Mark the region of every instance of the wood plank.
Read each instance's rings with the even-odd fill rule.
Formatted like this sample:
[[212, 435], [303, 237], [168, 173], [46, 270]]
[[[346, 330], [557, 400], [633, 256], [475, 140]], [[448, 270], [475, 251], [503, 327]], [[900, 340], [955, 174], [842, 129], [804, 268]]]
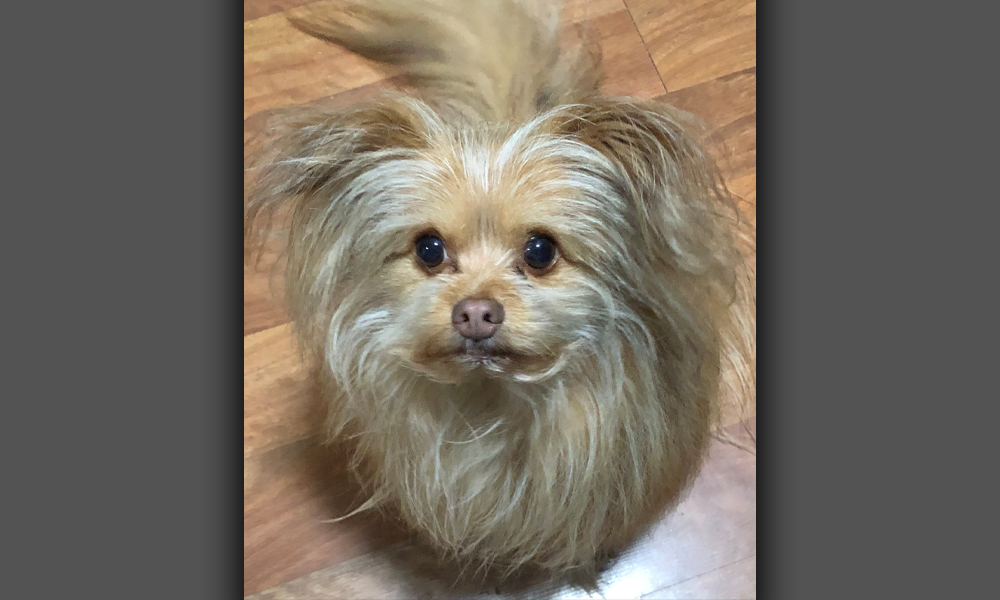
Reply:
[[594, 19], [626, 9], [625, 0], [564, 0], [561, 9], [562, 22], [572, 24]]
[[245, 271], [244, 284], [244, 336], [248, 335], [285, 324], [290, 321], [286, 311], [276, 298], [276, 293], [266, 273], [251, 273]]
[[346, 514], [356, 505], [359, 493], [346, 469], [347, 457], [342, 450], [322, 446], [314, 437], [246, 458], [244, 462], [244, 595], [249, 595], [324, 568], [349, 560], [398, 541], [407, 537], [399, 528], [370, 512], [338, 523], [322, 522]]
[[283, 12], [312, 2], [315, 0], [244, 0], [244, 22], [270, 15]]
[[585, 26], [590, 28], [600, 41], [605, 77], [601, 90], [604, 94], [612, 96], [631, 96], [650, 99], [664, 94], [665, 90], [654, 65], [643, 45], [642, 40], [627, 9], [586, 22]]
[[258, 261], [250, 265], [244, 265], [244, 336], [288, 323], [289, 317], [281, 301], [283, 285], [283, 267], [279, 259], [281, 252], [281, 240], [275, 237], [262, 254]]
[[297, 345], [290, 325], [286, 324], [244, 337], [244, 457], [309, 437], [318, 437], [322, 432], [322, 424], [326, 413], [323, 401], [314, 388], [314, 382], [300, 361]]
[[748, 117], [756, 115], [756, 68], [753, 67], [736, 73], [732, 73], [694, 86], [667, 93], [660, 98], [679, 108], [695, 114], [715, 129], [726, 127]]
[[625, 0], [667, 90], [673, 91], [702, 83], [756, 66], [756, 0], [749, 0]]

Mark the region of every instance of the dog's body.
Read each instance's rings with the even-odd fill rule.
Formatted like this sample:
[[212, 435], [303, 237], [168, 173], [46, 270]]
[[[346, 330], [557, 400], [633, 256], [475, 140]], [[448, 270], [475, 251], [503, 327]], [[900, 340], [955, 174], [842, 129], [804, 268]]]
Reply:
[[360, 476], [373, 493], [369, 506], [391, 506], [439, 547], [461, 558], [511, 569], [528, 564], [556, 571], [592, 566], [600, 556], [622, 549], [674, 502], [697, 471], [726, 390], [755, 403], [755, 290], [746, 265], [754, 249], [753, 233], [742, 225], [711, 161], [689, 133], [685, 114], [662, 104], [600, 97], [597, 54], [584, 45], [562, 52], [553, 7], [543, 0], [370, 0], [304, 16], [298, 27], [398, 69], [413, 94], [390, 94], [344, 111], [304, 108], [288, 111], [272, 144], [253, 169], [244, 222], [249, 249], [275, 210], [288, 209], [287, 297], [302, 345], [318, 363], [330, 398], [330, 434], [353, 437]]

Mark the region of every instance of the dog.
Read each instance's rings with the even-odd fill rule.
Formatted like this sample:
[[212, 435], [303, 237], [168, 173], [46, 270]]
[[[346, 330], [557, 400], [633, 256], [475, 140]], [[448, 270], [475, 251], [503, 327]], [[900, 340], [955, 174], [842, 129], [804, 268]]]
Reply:
[[690, 115], [662, 103], [601, 96], [600, 51], [584, 36], [563, 35], [555, 3], [545, 0], [350, 0], [312, 5], [292, 18], [296, 27], [383, 65], [406, 87], [346, 108], [296, 107], [277, 113], [267, 142], [247, 166], [244, 239], [248, 261], [275, 230], [286, 239], [286, 302], [305, 355], [315, 367], [329, 406], [328, 433], [353, 444], [357, 476], [371, 496], [359, 509], [388, 508], [442, 552], [465, 563], [500, 567], [506, 574], [527, 566], [555, 573], [593, 569], [629, 545], [679, 499], [698, 471], [724, 403], [756, 406], [755, 230], [737, 208]]

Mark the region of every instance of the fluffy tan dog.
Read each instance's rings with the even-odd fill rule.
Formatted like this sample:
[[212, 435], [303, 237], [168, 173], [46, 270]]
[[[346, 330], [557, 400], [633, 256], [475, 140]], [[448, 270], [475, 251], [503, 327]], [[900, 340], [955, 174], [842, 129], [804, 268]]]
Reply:
[[633, 541], [675, 501], [698, 470], [723, 399], [755, 403], [755, 284], [748, 266], [755, 253], [754, 233], [739, 215], [709, 156], [694, 139], [689, 116], [664, 104], [599, 96], [599, 53], [583, 42], [564, 49], [553, 4], [540, 0], [370, 0], [319, 5], [296, 20], [297, 27], [392, 68], [413, 93], [389, 93], [344, 111], [303, 106], [283, 113], [272, 141], [250, 169], [244, 238], [251, 256], [279, 214], [287, 217], [287, 299], [303, 346], [320, 367], [329, 398], [331, 435], [353, 438], [359, 475], [373, 495], [364, 507], [391, 507], [436, 546], [469, 563], [513, 569], [528, 565], [556, 572], [591, 567]]

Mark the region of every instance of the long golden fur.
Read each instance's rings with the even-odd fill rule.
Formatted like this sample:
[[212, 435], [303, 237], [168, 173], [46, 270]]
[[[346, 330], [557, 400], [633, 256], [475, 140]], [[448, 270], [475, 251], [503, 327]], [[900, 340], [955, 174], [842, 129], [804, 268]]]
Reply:
[[[251, 256], [279, 214], [287, 215], [287, 300], [303, 346], [320, 367], [330, 403], [329, 433], [354, 439], [359, 475], [372, 492], [368, 507], [391, 506], [438, 547], [472, 563], [563, 571], [587, 566], [630, 543], [675, 502], [697, 471], [723, 400], [755, 403], [755, 287], [750, 270], [756, 235], [736, 209], [710, 157], [697, 141], [690, 116], [662, 103], [599, 96], [599, 53], [586, 42], [562, 49], [554, 4], [543, 0], [369, 0], [317, 4], [294, 21], [299, 28], [388, 66], [412, 92], [387, 94], [348, 109], [296, 108], [283, 112], [271, 142], [249, 169], [244, 238]], [[506, 318], [483, 352], [474, 352], [452, 326], [452, 307], [463, 298], [492, 298], [503, 304]], [[552, 269], [541, 274], [525, 268], [521, 253], [528, 238], [539, 233], [555, 239], [559, 255]], [[415, 258], [414, 241], [429, 231], [445, 242], [449, 261], [430, 271]]]

